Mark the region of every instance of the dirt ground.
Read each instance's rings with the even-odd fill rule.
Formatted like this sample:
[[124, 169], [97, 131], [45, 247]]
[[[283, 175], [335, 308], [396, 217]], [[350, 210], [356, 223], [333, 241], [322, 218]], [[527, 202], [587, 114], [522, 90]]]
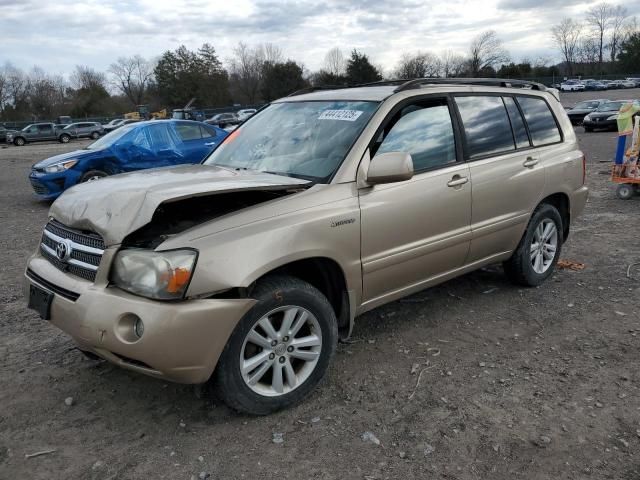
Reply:
[[[83, 358], [68, 337], [27, 309], [21, 293], [22, 273], [28, 256], [38, 244], [49, 205], [33, 200], [27, 177], [31, 163], [83, 144], [52, 144], [0, 149], [0, 258], [4, 281], [0, 285], [0, 479], [303, 479], [608, 479], [625, 480], [640, 479], [640, 265], [628, 266], [640, 261], [640, 195], [629, 201], [617, 200], [607, 175], [616, 140], [612, 132], [585, 134], [577, 127], [582, 147], [587, 155], [590, 199], [583, 216], [576, 221], [561, 258], [585, 263], [583, 271], [560, 270], [542, 287], [522, 290], [507, 283], [499, 267], [482, 270], [370, 312], [358, 319], [351, 343], [341, 344], [327, 378], [303, 405], [260, 419], [236, 414], [210, 398], [197, 398], [192, 387], [170, 384]], [[562, 102], [569, 105], [585, 98], [640, 96], [637, 91], [565, 94]], [[50, 449], [54, 452], [26, 459], [26, 455]], [[281, 434], [283, 442], [274, 443], [274, 434]]]

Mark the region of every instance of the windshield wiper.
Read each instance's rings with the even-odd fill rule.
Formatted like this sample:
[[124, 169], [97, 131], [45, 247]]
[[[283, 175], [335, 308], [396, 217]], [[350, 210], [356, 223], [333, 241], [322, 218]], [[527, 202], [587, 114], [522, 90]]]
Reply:
[[318, 177], [311, 176], [300, 174], [283, 172], [279, 172], [263, 170], [262, 173], [272, 174], [274, 175], [285, 176], [309, 181], [315, 183], [319, 180]]

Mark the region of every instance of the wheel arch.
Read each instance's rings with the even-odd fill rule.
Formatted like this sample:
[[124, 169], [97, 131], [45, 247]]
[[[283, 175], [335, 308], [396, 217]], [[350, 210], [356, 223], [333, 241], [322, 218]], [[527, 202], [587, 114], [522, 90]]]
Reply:
[[569, 196], [565, 193], [559, 192], [550, 195], [542, 199], [539, 203], [539, 205], [546, 204], [554, 206], [560, 214], [563, 226], [563, 243], [567, 240], [570, 232], [571, 212], [571, 208]]

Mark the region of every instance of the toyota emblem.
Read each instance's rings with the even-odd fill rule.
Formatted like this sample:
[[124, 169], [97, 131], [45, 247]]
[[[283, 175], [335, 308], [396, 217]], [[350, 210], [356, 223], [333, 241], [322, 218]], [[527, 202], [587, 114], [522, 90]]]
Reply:
[[71, 249], [70, 245], [66, 242], [62, 241], [56, 245], [56, 255], [59, 260], [62, 261], [66, 262], [69, 258], [71, 253]]

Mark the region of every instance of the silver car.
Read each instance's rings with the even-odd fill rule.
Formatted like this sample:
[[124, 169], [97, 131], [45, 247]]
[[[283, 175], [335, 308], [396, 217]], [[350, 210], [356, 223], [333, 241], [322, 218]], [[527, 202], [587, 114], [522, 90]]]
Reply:
[[103, 126], [97, 122], [76, 122], [68, 125], [62, 130], [70, 133], [72, 137], [81, 138], [87, 138], [96, 139], [105, 133]]

